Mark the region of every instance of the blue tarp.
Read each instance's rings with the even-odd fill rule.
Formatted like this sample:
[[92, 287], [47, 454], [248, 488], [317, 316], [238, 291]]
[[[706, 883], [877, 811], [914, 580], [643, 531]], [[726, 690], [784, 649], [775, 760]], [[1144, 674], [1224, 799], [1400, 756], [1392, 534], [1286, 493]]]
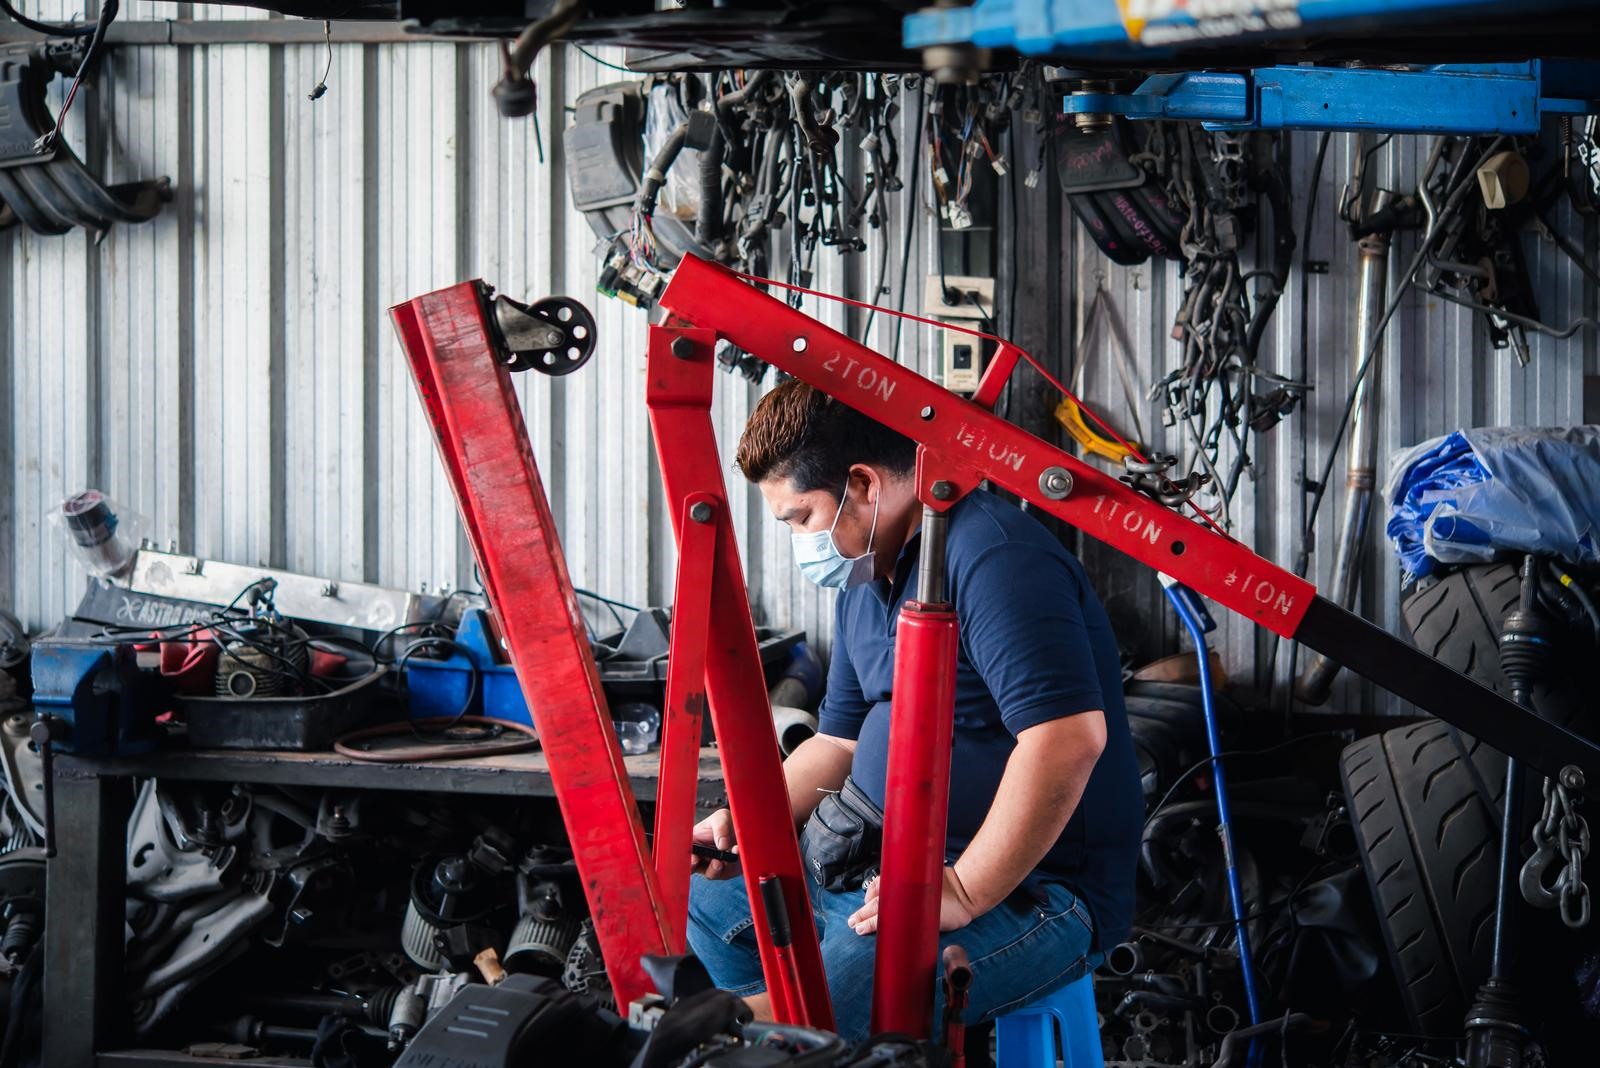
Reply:
[[1508, 550], [1556, 556], [1571, 563], [1600, 563], [1600, 425], [1587, 425], [1568, 428], [1478, 428], [1461, 430], [1416, 445], [1396, 459], [1384, 490], [1391, 514], [1385, 529], [1409, 578], [1425, 577], [1441, 564], [1485, 562]]

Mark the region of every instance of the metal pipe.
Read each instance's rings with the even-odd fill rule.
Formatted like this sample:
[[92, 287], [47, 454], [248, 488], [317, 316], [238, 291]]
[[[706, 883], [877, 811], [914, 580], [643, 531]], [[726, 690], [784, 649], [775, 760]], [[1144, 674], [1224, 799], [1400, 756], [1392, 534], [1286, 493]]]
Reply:
[[[1374, 357], [1367, 373], [1358, 386], [1352, 411], [1343, 516], [1329, 597], [1346, 610], [1354, 608], [1370, 522], [1372, 497], [1376, 479], [1382, 358]], [[1386, 309], [1386, 283], [1391, 242], [1388, 232], [1375, 232], [1360, 239], [1355, 339], [1351, 352], [1354, 374], [1369, 351]], [[1317, 706], [1326, 701], [1341, 666], [1320, 652], [1314, 656], [1295, 686], [1296, 699]], [[1378, 191], [1373, 200], [1374, 213], [1384, 208], [1391, 196], [1387, 191]]]
[[898, 620], [886, 787], [871, 1032], [896, 1032], [923, 1039], [931, 1037], [933, 1023], [931, 989], [938, 963], [938, 921], [943, 882], [959, 626], [952, 606], [944, 601], [945, 517], [925, 509], [919, 559], [918, 600], [905, 603]]
[[1305, 1013], [1290, 1013], [1284, 1017], [1229, 1032], [1223, 1039], [1219, 1047], [1217, 1058], [1211, 1068], [1231, 1068], [1236, 1058], [1239, 1045], [1260, 1036], [1276, 1032], [1285, 1033], [1302, 1029], [1312, 1021], [1310, 1015]]
[[948, 1068], [965, 1068], [965, 1024], [963, 1019], [969, 1000], [972, 975], [968, 954], [960, 945], [952, 944], [943, 951], [942, 960], [944, 974], [943, 981], [945, 999], [943, 1027], [945, 1052], [948, 1060]]
[[1245, 918], [1247, 914], [1238, 870], [1234, 859], [1236, 855], [1224, 766], [1219, 754], [1222, 750], [1218, 721], [1214, 704], [1208, 645], [1200, 620], [1189, 599], [1193, 594], [1178, 583], [1162, 576], [1164, 591], [1191, 637], [1196, 649], [1204, 717], [1218, 820], [1218, 831], [1223, 850], [1230, 903], [1249, 1017], [1253, 1025], [1260, 1022], [1260, 1001], [1256, 974]]

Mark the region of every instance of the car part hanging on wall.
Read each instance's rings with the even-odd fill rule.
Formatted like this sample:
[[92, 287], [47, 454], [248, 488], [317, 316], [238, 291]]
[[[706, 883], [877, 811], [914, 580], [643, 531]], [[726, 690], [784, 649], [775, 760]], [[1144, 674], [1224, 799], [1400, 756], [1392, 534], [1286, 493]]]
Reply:
[[846, 254], [866, 249], [865, 231], [883, 225], [885, 195], [899, 190], [899, 150], [893, 126], [902, 89], [914, 90], [921, 79], [894, 75], [763, 71], [656, 77], [600, 86], [581, 95], [564, 139], [572, 198], [601, 240], [600, 291], [649, 308], [672, 269], [686, 251], [762, 275], [769, 270], [772, 237], [781, 232], [790, 236], [790, 274], [805, 285], [819, 244]]
[[141, 223], [153, 218], [172, 196], [170, 178], [106, 185], [93, 175], [59, 134], [46, 103], [46, 89], [55, 73], [87, 75], [85, 57], [92, 44], [76, 44], [18, 45], [0, 48], [0, 232], [19, 223], [41, 235], [62, 235], [79, 226], [102, 237], [114, 223]]

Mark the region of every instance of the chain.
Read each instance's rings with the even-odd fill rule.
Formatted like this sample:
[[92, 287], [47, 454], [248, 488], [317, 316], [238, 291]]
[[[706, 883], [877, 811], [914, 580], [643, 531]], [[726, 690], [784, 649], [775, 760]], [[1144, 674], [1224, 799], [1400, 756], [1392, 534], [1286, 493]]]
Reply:
[[[1543, 810], [1533, 829], [1534, 853], [1524, 864], [1519, 878], [1522, 894], [1529, 904], [1541, 908], [1559, 908], [1562, 920], [1570, 928], [1582, 928], [1589, 923], [1591, 912], [1589, 891], [1583, 880], [1582, 864], [1590, 849], [1590, 833], [1586, 820], [1576, 810], [1583, 797], [1577, 792], [1585, 785], [1583, 775], [1576, 767], [1563, 768], [1559, 779], [1545, 778], [1543, 782]], [[1553, 868], [1558, 868], [1553, 885], [1546, 885], [1545, 876]]]

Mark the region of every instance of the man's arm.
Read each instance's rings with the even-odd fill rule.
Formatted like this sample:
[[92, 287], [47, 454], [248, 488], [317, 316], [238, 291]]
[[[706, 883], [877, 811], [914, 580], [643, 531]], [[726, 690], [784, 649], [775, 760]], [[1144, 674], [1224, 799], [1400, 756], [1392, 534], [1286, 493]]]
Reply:
[[[839, 790], [849, 773], [856, 744], [854, 740], [817, 734], [797, 747], [782, 764], [791, 808], [797, 828], [805, 822], [819, 803], [824, 793]], [[695, 826], [693, 836], [694, 842], [724, 850], [734, 848], [735, 839], [730, 810], [724, 808], [716, 811]], [[737, 873], [737, 864], [695, 857], [695, 868], [709, 879], [729, 878]]]
[[1033, 870], [1058, 839], [1075, 809], [1107, 740], [1104, 712], [1093, 710], [1043, 722], [1019, 732], [989, 812], [976, 834], [952, 867], [958, 887], [973, 918], [988, 911], [1009, 896]]
[[791, 808], [797, 828], [805, 823], [826, 793], [837, 792], [842, 786], [851, 768], [857, 741], [819, 733], [799, 745], [782, 764]]
[[[939, 927], [943, 931], [957, 930], [1005, 900], [1031, 872], [1058, 839], [1078, 803], [1107, 739], [1103, 711], [1093, 710], [1045, 721], [1020, 731], [989, 812], [969, 844], [953, 866], [945, 868]], [[878, 921], [877, 882], [868, 886], [865, 905], [848, 919], [857, 934], [875, 933]]]

